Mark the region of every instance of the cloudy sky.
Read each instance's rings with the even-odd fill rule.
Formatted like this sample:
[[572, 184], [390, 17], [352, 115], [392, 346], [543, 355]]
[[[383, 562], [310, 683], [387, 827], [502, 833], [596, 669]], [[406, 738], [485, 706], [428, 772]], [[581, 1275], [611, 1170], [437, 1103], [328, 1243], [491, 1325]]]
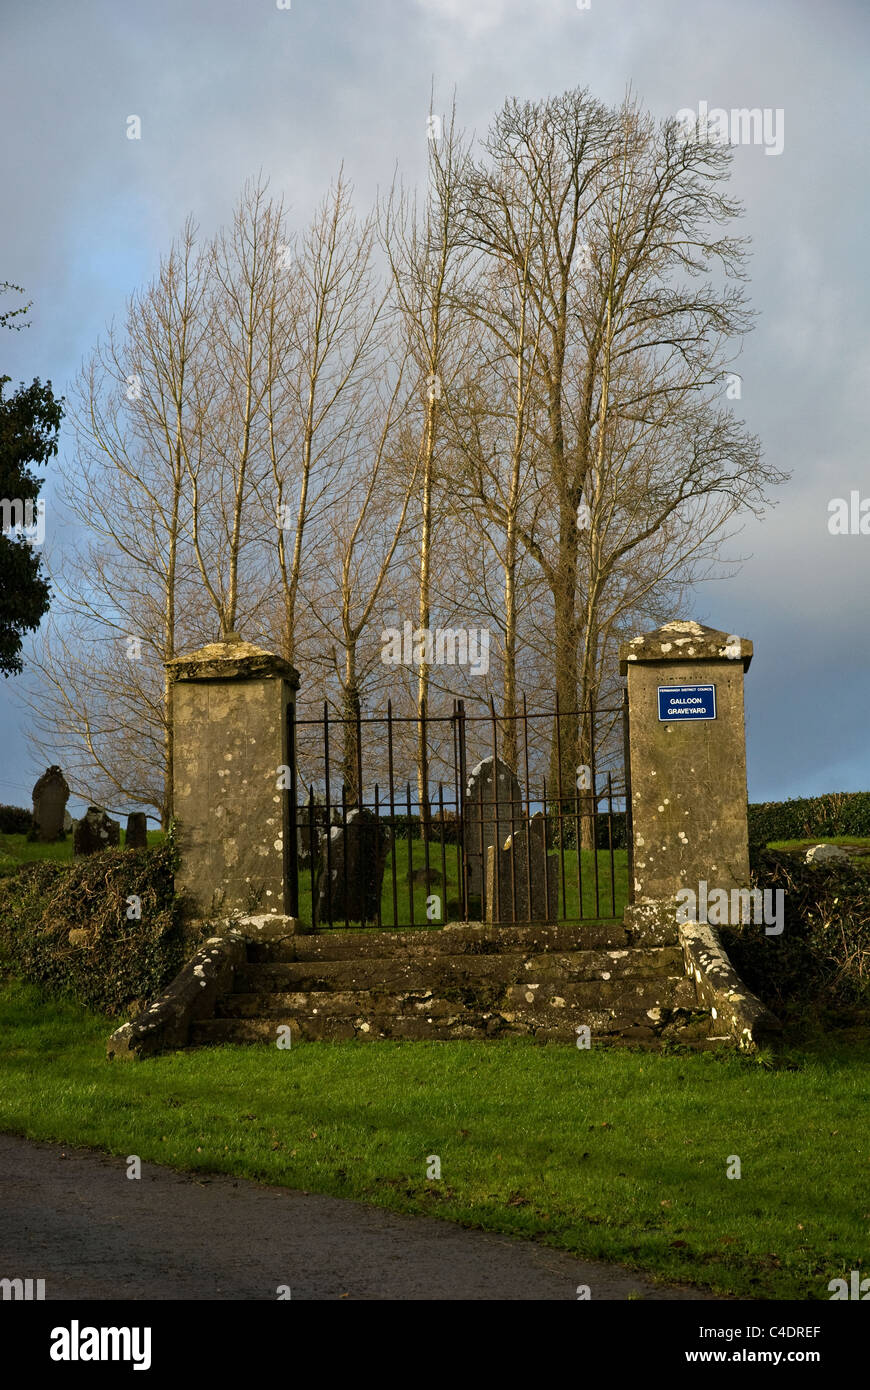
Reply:
[[[855, 489], [869, 498], [870, 354], [867, 260], [867, 75], [870, 70], [870, 8], [859, 0], [591, 0], [587, 9], [570, 0], [291, 0], [163, 0], [134, 5], [112, 0], [0, 0], [2, 34], [0, 279], [21, 284], [33, 302], [30, 329], [2, 337], [0, 368], [17, 382], [39, 376], [63, 391], [107, 321], [122, 314], [128, 294], [148, 279], [189, 211], [207, 235], [227, 220], [246, 177], [263, 169], [303, 226], [342, 160], [363, 201], [391, 179], [396, 165], [412, 181], [425, 170], [429, 94], [434, 80], [439, 111], [456, 95], [460, 125], [481, 134], [506, 97], [538, 98], [580, 85], [607, 102], [619, 102], [628, 84], [656, 117], [707, 106], [778, 110], [783, 151], [769, 155], [762, 144], [735, 149], [733, 190], [747, 205], [743, 229], [753, 242], [750, 295], [760, 320], [744, 349], [742, 410], [773, 464], [793, 474], [763, 522], [750, 521], [731, 549], [745, 558], [738, 574], [701, 587], [687, 616], [753, 639], [756, 655], [746, 681], [751, 800], [870, 788], [870, 536], [828, 534], [828, 502]], [[12, 679], [0, 683], [4, 744], [0, 800], [26, 806], [43, 762], [28, 748], [24, 713]], [[63, 519], [51, 513], [51, 486], [46, 491], [53, 554], [63, 553]], [[126, 138], [128, 116], [141, 117], [142, 140]]]

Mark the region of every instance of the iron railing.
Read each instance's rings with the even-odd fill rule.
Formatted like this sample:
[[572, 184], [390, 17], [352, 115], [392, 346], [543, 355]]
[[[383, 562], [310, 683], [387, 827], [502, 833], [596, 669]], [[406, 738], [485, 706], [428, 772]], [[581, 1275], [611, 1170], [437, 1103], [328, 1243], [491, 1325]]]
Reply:
[[[288, 899], [291, 914], [318, 926], [434, 927], [449, 920], [576, 921], [619, 916], [632, 891], [626, 827], [631, 803], [621, 754], [627, 742], [627, 707], [529, 712], [523, 698], [521, 712], [511, 716], [497, 714], [491, 702], [487, 713], [469, 713], [458, 699], [449, 714], [429, 715], [424, 704], [413, 716], [394, 715], [391, 701], [384, 716], [337, 717], [325, 704], [320, 718], [299, 718], [289, 709], [288, 745], [290, 765]], [[588, 749], [588, 763], [578, 762], [578, 748]], [[414, 778], [396, 776], [399, 764]]]

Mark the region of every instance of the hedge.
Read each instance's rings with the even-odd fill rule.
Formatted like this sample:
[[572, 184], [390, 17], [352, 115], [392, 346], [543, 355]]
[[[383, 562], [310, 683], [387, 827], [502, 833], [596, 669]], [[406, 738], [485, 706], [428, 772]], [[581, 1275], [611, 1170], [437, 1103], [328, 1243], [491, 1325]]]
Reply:
[[14, 835], [19, 834], [28, 834], [32, 827], [32, 812], [20, 807], [5, 805], [0, 805], [0, 834]]
[[[764, 846], [772, 841], [843, 836], [870, 837], [870, 792], [830, 793], [812, 798], [796, 798], [781, 802], [753, 803], [748, 804], [749, 841], [751, 845]], [[419, 815], [398, 814], [391, 820], [381, 807], [382, 818], [392, 826], [395, 840], [420, 839]], [[612, 841], [614, 849], [625, 849], [627, 845], [625, 811], [614, 811], [612, 818]], [[563, 843], [566, 848], [573, 848], [575, 843], [575, 825], [574, 804], [566, 804], [563, 825]], [[596, 824], [596, 841], [599, 849], [608, 849], [608, 821], [602, 801]], [[551, 826], [551, 848], [558, 845], [557, 804], [550, 806]], [[449, 818], [445, 823], [445, 843], [455, 843], [455, 821]], [[436, 817], [433, 821], [432, 838], [435, 843], [440, 843], [440, 824]], [[300, 824], [304, 813], [300, 810]]]
[[784, 801], [748, 805], [750, 844], [764, 845], [772, 841], [838, 836], [870, 837], [870, 792], [841, 793], [836, 791], [811, 798], [795, 798]]
[[[112, 849], [65, 864], [48, 860], [26, 865], [19, 872], [0, 881], [0, 948], [14, 972], [53, 995], [65, 996], [111, 1015], [124, 1011], [132, 1001], [144, 1001], [157, 995], [180, 969], [190, 949], [173, 883], [177, 847], [170, 836], [157, 848], [133, 851]], [[128, 919], [129, 897], [140, 899], [141, 918]]]
[[726, 948], [740, 976], [765, 1003], [784, 1018], [855, 1011], [860, 1015], [870, 1007], [870, 869], [840, 861], [806, 864], [802, 856], [755, 849], [752, 856], [752, 882], [758, 889], [783, 892], [783, 933], [767, 935], [762, 924], [718, 927]]

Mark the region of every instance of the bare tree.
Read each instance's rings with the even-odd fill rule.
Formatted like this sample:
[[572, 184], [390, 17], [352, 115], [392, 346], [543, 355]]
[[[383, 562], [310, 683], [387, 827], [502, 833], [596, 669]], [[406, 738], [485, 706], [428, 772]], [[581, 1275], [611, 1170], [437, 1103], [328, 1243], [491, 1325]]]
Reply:
[[328, 656], [338, 691], [337, 703], [342, 721], [342, 774], [350, 804], [359, 802], [362, 792], [358, 770], [361, 751], [358, 732], [365, 694], [383, 683], [380, 615], [389, 601], [399, 547], [407, 548], [407, 513], [416, 488], [419, 458], [409, 470], [395, 465], [403, 460], [402, 435], [407, 396], [402, 363], [386, 354], [357, 415], [352, 454], [345, 460], [341, 474], [342, 493], [333, 497], [311, 562], [319, 577], [307, 596], [316, 624], [318, 648]]
[[190, 512], [189, 536], [201, 583], [214, 610], [218, 636], [236, 628], [240, 610], [240, 581], [244, 572], [247, 595], [265, 591], [271, 531], [262, 516], [258, 499], [268, 466], [268, 418], [266, 409], [276, 364], [271, 342], [277, 307], [283, 304], [279, 251], [283, 229], [283, 208], [267, 197], [267, 185], [261, 179], [246, 183], [228, 232], [219, 232], [208, 249], [208, 351], [203, 360], [200, 384], [205, 414], [202, 434], [208, 447], [184, 456]]
[[[563, 712], [594, 703], [608, 582], [636, 547], [659, 535], [675, 513], [685, 516], [700, 498], [729, 498], [732, 508], [761, 505], [764, 485], [782, 476], [761, 465], [757, 442], [715, 402], [728, 346], [750, 326], [740, 287], [744, 244], [719, 230], [741, 211], [722, 189], [730, 152], [701, 139], [681, 140], [674, 122], [657, 127], [627, 98], [619, 110], [607, 110], [581, 90], [536, 103], [507, 102], [485, 143], [488, 160], [476, 165], [468, 187], [475, 244], [528, 276], [534, 312], [541, 324], [538, 372], [543, 410], [535, 464], [545, 502], [520, 537], [539, 565], [552, 595], [555, 692]], [[625, 528], [614, 553], [605, 555], [602, 532], [588, 515], [603, 497], [602, 478], [609, 467]], [[553, 743], [551, 778], [573, 787], [575, 766], [590, 761], [591, 724], [578, 719], [574, 736], [562, 738], [561, 766]], [[641, 419], [655, 437], [655, 469], [638, 436], [628, 427]]]
[[[467, 243], [462, 234], [462, 193], [468, 160], [467, 143], [455, 125], [455, 108], [445, 124], [431, 112], [427, 188], [422, 212], [405, 193], [395, 190], [384, 206], [381, 219], [381, 241], [391, 269], [395, 297], [404, 323], [408, 353], [416, 368], [421, 409], [419, 433], [419, 545], [418, 626], [425, 631], [431, 628], [433, 547], [439, 451], [443, 436], [442, 403], [462, 371], [463, 343], [456, 328], [463, 323], [461, 285], [469, 272]], [[429, 824], [429, 782], [426, 744], [421, 720], [417, 759], [417, 788], [422, 824]], [[419, 710], [425, 710], [429, 692], [430, 666], [424, 655], [418, 669], [417, 698]]]
[[107, 805], [118, 799], [155, 807], [165, 825], [171, 815], [172, 734], [165, 663], [184, 645], [197, 643], [206, 633], [207, 618], [183, 542], [192, 515], [184, 486], [188, 461], [203, 452], [205, 409], [201, 366], [207, 351], [206, 262], [190, 220], [150, 286], [130, 300], [123, 336], [110, 331], [79, 375], [74, 420], [78, 444], [75, 462], [60, 465], [64, 484], [61, 504], [83, 529], [79, 542], [51, 566], [56, 598], [51, 621], [33, 659], [38, 685], [27, 692], [39, 746], [63, 755], [74, 788]]
[[535, 313], [530, 280], [530, 257], [528, 253], [521, 264], [496, 254], [466, 291], [465, 307], [474, 326], [477, 349], [470, 378], [449, 398], [450, 456], [459, 462], [450, 492], [453, 514], [464, 527], [469, 525], [481, 554], [476, 591], [487, 588], [480, 570], [487, 565], [486, 551], [501, 570], [501, 594], [491, 616], [501, 633], [502, 701], [503, 725], [501, 755], [512, 769], [517, 770], [518, 664], [521, 571], [524, 557], [522, 530], [534, 533], [534, 508], [537, 492], [535, 472], [536, 392], [541, 325]]
[[282, 650], [288, 660], [297, 660], [298, 605], [306, 558], [308, 527], [321, 528], [329, 515], [336, 489], [347, 489], [341, 473], [352, 446], [367, 390], [367, 378], [379, 370], [380, 326], [387, 292], [378, 287], [373, 262], [375, 235], [374, 213], [358, 219], [353, 212], [351, 188], [341, 174], [299, 242], [280, 246], [280, 272], [284, 277], [284, 321], [270, 324], [270, 351], [273, 361], [266, 411], [273, 517], [282, 600]]

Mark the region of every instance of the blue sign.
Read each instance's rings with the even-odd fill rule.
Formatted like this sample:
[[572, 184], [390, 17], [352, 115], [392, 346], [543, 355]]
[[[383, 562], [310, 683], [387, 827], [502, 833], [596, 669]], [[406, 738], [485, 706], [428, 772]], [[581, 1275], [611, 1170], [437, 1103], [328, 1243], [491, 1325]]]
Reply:
[[659, 722], [670, 721], [712, 720], [716, 718], [715, 685], [684, 685], [658, 688]]

